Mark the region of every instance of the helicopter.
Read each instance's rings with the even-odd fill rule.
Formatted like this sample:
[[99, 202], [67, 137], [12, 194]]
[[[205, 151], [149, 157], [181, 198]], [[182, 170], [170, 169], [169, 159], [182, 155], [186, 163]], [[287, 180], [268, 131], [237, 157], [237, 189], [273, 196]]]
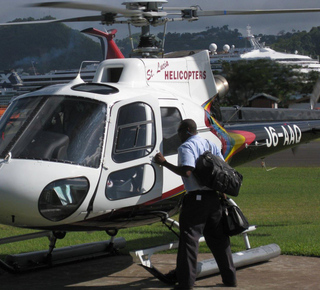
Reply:
[[[125, 9], [111, 7], [106, 5], [72, 2], [48, 2], [31, 5], [35, 7], [43, 7], [90, 10], [102, 12], [96, 16], [43, 21], [47, 22], [99, 21], [107, 25], [122, 23], [141, 28], [140, 43], [132, 50], [131, 58], [117, 58], [104, 60], [99, 65], [92, 82], [84, 82], [79, 76], [67, 84], [57, 84], [16, 97], [11, 103], [0, 120], [0, 224], [51, 232], [51, 253], [57, 238], [64, 237], [65, 233], [75, 231], [105, 231], [114, 237], [120, 229], [150, 224], [168, 219], [178, 212], [185, 192], [182, 180], [171, 172], [153, 162], [155, 154], [161, 151], [169, 162], [177, 164], [177, 148], [181, 145], [177, 133], [177, 129], [182, 119], [191, 118], [196, 121], [199, 134], [215, 143], [221, 150], [225, 159], [233, 167], [318, 138], [320, 134], [320, 112], [315, 110], [301, 110], [241, 108], [220, 108], [219, 99], [228, 91], [227, 81], [220, 76], [213, 76], [210, 65], [209, 51], [205, 51], [179, 58], [164, 58], [164, 42], [159, 42], [150, 32], [150, 26], [164, 26], [173, 21], [194, 21], [203, 16], [279, 13], [320, 12], [320, 9], [247, 11], [201, 11], [198, 6], [165, 8], [166, 0], [143, 1], [125, 1]], [[13, 25], [44, 23], [42, 21], [33, 21], [26, 23], [9, 23]], [[10, 266], [1, 264], [7, 270], [15, 270]], [[315, 92], [314, 100], [319, 95]]]

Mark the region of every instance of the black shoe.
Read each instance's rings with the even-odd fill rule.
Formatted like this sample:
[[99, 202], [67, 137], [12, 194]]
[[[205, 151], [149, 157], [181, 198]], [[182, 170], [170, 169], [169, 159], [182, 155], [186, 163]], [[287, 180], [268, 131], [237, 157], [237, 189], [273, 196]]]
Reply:
[[171, 271], [164, 275], [166, 279], [168, 282], [169, 283], [173, 285], [177, 283], [178, 282], [176, 272], [176, 270], [171, 270]]

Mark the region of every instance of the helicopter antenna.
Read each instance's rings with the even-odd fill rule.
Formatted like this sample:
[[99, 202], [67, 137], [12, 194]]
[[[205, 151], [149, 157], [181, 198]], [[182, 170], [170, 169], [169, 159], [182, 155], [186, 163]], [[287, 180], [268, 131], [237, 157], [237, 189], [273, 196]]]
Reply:
[[162, 42], [162, 52], [163, 52], [162, 56], [164, 56], [164, 51], [165, 41], [166, 37], [167, 25], [168, 22], [167, 21], [164, 25], [163, 37]]
[[132, 51], [134, 48], [133, 37], [132, 36], [131, 27], [129, 23], [128, 23], [129, 37], [131, 45]]

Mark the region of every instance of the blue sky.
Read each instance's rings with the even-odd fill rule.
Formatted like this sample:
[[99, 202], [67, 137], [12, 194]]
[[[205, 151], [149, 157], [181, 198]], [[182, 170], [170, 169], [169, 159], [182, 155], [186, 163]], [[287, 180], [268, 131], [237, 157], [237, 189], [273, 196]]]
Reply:
[[[230, 16], [204, 17], [198, 21], [192, 23], [184, 22], [177, 22], [168, 24], [168, 32], [193, 32], [205, 30], [205, 27], [229, 25], [230, 29], [238, 28], [241, 33], [245, 34], [246, 28], [248, 24], [252, 27], [252, 34], [276, 34], [282, 30], [291, 32], [293, 29], [309, 31], [313, 26], [320, 26], [320, 13], [300, 13], [298, 14], [287, 14], [255, 16]], [[164, 6], [183, 6], [198, 5], [204, 10], [229, 10], [270, 9], [283, 9], [306, 8], [320, 8], [320, 0], [314, 0], [237, 0], [200, 0], [196, 1], [188, 0], [171, 0]], [[18, 18], [29, 17], [40, 18], [49, 15], [59, 18], [66, 18], [87, 15], [95, 15], [95, 12], [79, 10], [66, 10], [42, 8], [29, 8], [23, 7], [28, 3], [48, 2], [49, 1], [31, 0], [0, 0], [1, 9], [0, 10], [0, 22], [6, 22]], [[90, 0], [91, 3], [100, 3], [123, 8], [123, 1], [109, 0]], [[95, 27], [99, 29], [104, 29], [97, 23], [81, 23], [69, 25], [79, 30], [90, 27]], [[126, 25], [111, 26], [118, 29], [117, 37], [122, 38], [128, 36], [128, 30]], [[79, 1], [89, 3], [84, 0]]]

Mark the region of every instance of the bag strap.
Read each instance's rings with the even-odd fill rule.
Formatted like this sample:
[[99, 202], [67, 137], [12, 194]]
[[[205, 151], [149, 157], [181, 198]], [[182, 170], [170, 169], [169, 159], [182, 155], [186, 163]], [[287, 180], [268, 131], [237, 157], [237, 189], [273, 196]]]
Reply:
[[209, 146], [210, 151], [212, 154], [212, 147], [209, 141], [209, 140], [206, 139], [207, 142]]

